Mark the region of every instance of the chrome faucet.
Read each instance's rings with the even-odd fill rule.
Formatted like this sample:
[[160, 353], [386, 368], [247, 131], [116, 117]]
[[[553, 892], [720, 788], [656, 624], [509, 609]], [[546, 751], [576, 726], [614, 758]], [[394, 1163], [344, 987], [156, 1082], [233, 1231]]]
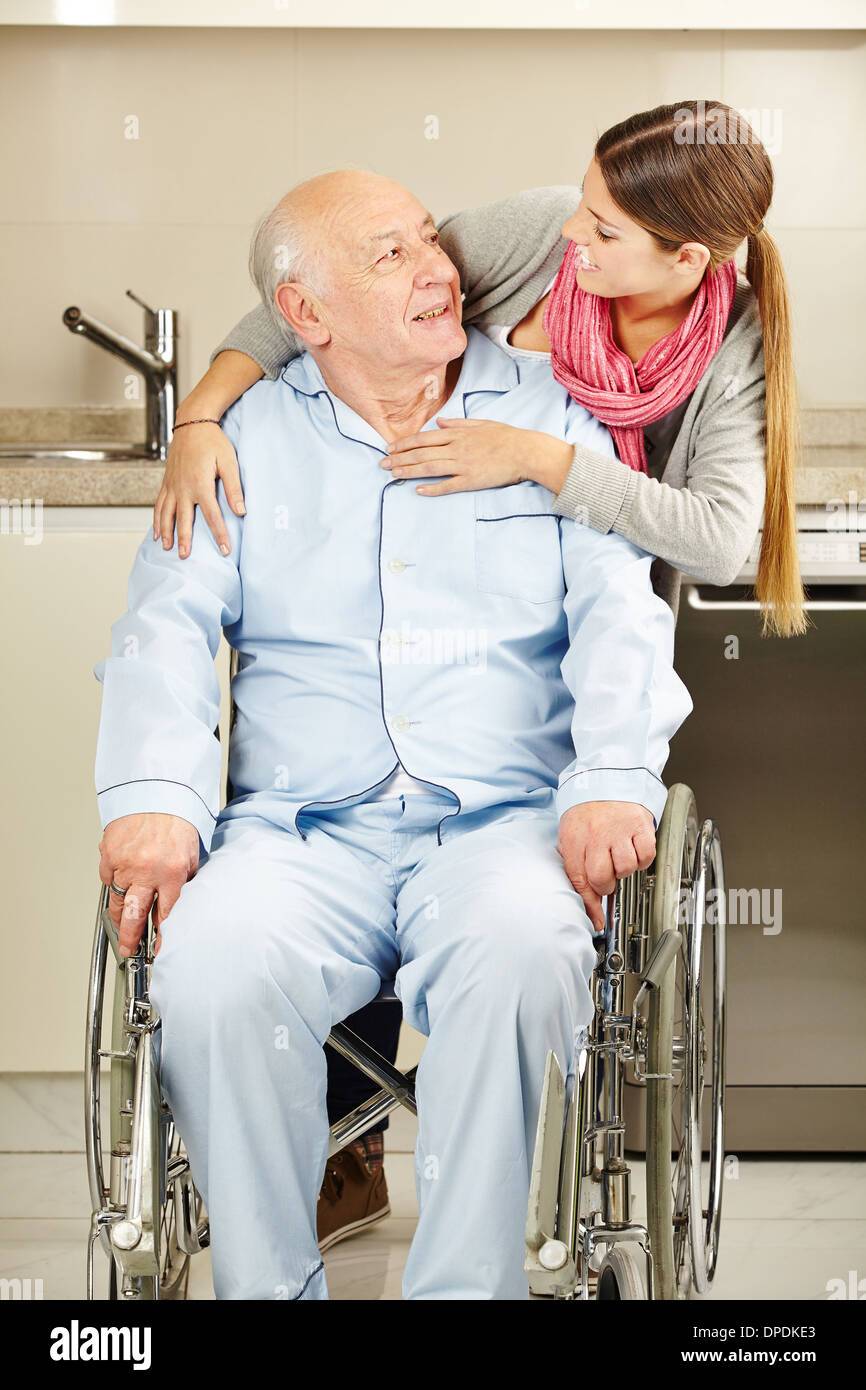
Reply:
[[171, 436], [177, 401], [177, 312], [170, 309], [151, 309], [130, 290], [125, 293], [145, 311], [145, 341], [144, 349], [73, 306], [66, 309], [62, 321], [74, 333], [81, 334], [109, 352], [121, 358], [144, 376], [146, 389], [146, 454], [154, 458], [165, 460]]

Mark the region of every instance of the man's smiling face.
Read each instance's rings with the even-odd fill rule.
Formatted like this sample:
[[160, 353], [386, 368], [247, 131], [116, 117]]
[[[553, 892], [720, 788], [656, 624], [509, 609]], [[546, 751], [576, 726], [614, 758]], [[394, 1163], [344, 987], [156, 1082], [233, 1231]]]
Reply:
[[327, 285], [319, 301], [321, 318], [328, 331], [328, 340], [318, 345], [329, 355], [333, 349], [346, 351], [390, 374], [399, 369], [410, 375], [442, 367], [464, 353], [467, 339], [463, 327], [458, 269], [439, 246], [434, 218], [413, 194], [399, 184], [380, 176], [350, 170], [318, 179], [302, 210]]

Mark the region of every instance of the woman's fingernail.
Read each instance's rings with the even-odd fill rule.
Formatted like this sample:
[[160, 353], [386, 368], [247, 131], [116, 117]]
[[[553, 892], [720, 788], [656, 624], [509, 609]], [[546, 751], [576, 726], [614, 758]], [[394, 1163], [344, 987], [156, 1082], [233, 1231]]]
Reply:
[[238, 513], [241, 515], [245, 515], [246, 510], [244, 505], [241, 502], [238, 509]]
[[229, 553], [229, 547], [225, 544], [221, 544], [219, 548], [222, 555], [226, 557]]

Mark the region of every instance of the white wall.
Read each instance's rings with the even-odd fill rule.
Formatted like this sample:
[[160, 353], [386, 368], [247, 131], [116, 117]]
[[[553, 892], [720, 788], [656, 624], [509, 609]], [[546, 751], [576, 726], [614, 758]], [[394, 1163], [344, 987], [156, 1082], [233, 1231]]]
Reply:
[[[205, 369], [210, 351], [254, 300], [245, 265], [253, 220], [294, 183], [326, 167], [352, 163], [379, 169], [410, 185], [436, 215], [544, 183], [580, 182], [598, 132], [636, 110], [700, 95], [761, 113], [777, 176], [776, 198], [766, 223], [781, 244], [792, 286], [802, 401], [805, 406], [866, 405], [860, 330], [866, 316], [866, 195], [861, 148], [866, 119], [866, 40], [861, 32], [398, 30], [0, 27], [0, 122], [5, 176], [0, 187], [0, 296], [5, 310], [0, 342], [0, 406], [127, 405], [125, 365], [72, 335], [61, 324], [62, 309], [73, 303], [138, 339], [141, 313], [124, 295], [126, 287], [181, 314], [181, 389]], [[428, 139], [430, 115], [438, 120], [438, 139]]]

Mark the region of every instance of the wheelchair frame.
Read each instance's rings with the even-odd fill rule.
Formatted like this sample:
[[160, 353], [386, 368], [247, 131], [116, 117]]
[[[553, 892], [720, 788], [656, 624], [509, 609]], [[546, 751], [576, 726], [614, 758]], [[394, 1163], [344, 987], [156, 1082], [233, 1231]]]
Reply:
[[[694, 794], [682, 783], [671, 788], [658, 830], [654, 865], [621, 880], [606, 902], [605, 931], [594, 938], [599, 959], [590, 984], [596, 1012], [578, 1048], [577, 1073], [569, 1087], [553, 1053], [549, 1054], [540, 1109], [527, 1213], [525, 1266], [532, 1295], [557, 1299], [684, 1298], [707, 1291], [718, 1260], [724, 1153], [725, 1013], [725, 886], [719, 832], [709, 819], [698, 825]], [[155, 934], [150, 920], [133, 957], [119, 957], [117, 932], [108, 913], [109, 890], [101, 884], [90, 970], [85, 1068], [86, 1149], [92, 1216], [87, 1252], [87, 1298], [94, 1298], [93, 1251], [99, 1242], [109, 1258], [109, 1298], [137, 1300], [185, 1298], [191, 1257], [209, 1243], [209, 1231], [183, 1146], [158, 1083], [159, 1020], [147, 996]], [[415, 1113], [414, 1068], [403, 1074], [342, 1023], [333, 1028], [327, 1042], [381, 1087], [376, 1093], [331, 1127], [330, 1157], [400, 1105]], [[626, 1066], [647, 1090], [647, 1224], [633, 1221], [622, 1102]], [[708, 1049], [711, 1053], [709, 1179], [706, 1205], [702, 1187], [702, 1107]], [[102, 1157], [102, 1060], [110, 1067], [110, 1162], [107, 1182]], [[116, 963], [109, 1047], [102, 1046], [109, 959]], [[709, 1023], [705, 1022], [704, 954], [713, 960]]]
[[[620, 881], [607, 903], [604, 934], [596, 938], [599, 962], [591, 983], [596, 1013], [584, 1038], [569, 1096], [556, 1056], [549, 1053], [537, 1131], [526, 1231], [526, 1269], [532, 1293], [562, 1299], [684, 1299], [707, 1291], [716, 1271], [719, 1247], [724, 1159], [726, 917], [724, 873], [719, 832], [709, 819], [698, 827], [694, 795], [684, 783], [672, 786], [658, 830], [655, 864]], [[647, 1224], [633, 1221], [622, 1102], [625, 1070], [631, 1064], [634, 1082], [647, 1086], [646, 1158]], [[704, 1203], [702, 1173], [704, 1084], [708, 1050], [711, 1054], [708, 1192]], [[712, 981], [710, 1023], [704, 1019], [704, 954], [711, 955]]]

